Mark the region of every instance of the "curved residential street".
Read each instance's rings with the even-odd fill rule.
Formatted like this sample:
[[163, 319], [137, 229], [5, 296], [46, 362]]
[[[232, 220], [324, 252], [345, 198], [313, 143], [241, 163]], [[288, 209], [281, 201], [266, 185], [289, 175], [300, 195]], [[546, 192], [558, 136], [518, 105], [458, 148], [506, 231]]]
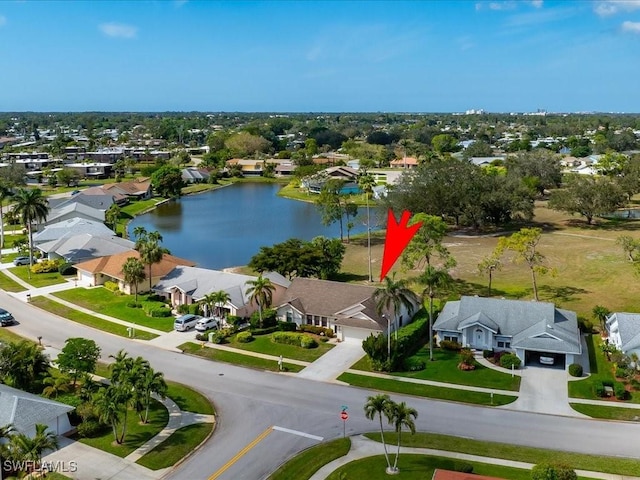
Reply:
[[[162, 349], [140, 341], [133, 341], [79, 325], [35, 308], [1, 291], [0, 305], [13, 313], [19, 324], [9, 328], [19, 334], [32, 339], [42, 336], [42, 344], [60, 349], [68, 337], [80, 336], [93, 339], [101, 346], [103, 359], [121, 349], [148, 359], [154, 368], [163, 372], [168, 379], [178, 381], [198, 389], [215, 403], [219, 417], [215, 433], [199, 451], [168, 474], [166, 478], [215, 479], [262, 479], [293, 454], [324, 439], [337, 438], [343, 434], [343, 426], [339, 416], [342, 404], [349, 406], [346, 435], [376, 430], [375, 424], [365, 419], [362, 407], [371, 391], [296, 377], [292, 375], [263, 372], [210, 361]], [[622, 422], [611, 422], [465, 405], [391, 394], [393, 398], [405, 400], [419, 411], [416, 427], [421, 430], [486, 440], [595, 454], [640, 458], [640, 452], [637, 448], [638, 425]], [[185, 342], [193, 336], [185, 334]]]

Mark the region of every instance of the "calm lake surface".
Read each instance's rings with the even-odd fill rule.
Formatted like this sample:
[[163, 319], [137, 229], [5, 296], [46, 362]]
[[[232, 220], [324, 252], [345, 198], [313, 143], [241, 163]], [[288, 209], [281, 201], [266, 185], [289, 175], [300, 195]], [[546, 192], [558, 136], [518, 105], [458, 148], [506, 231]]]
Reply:
[[[293, 237], [308, 240], [320, 235], [339, 239], [339, 223], [323, 227], [317, 208], [314, 204], [287, 199], [276, 196], [281, 184], [240, 183], [208, 192], [184, 197], [178, 200], [165, 203], [149, 213], [135, 218], [129, 225], [129, 237], [136, 226], [143, 226], [149, 231], [158, 230], [164, 238], [162, 244], [175, 255], [196, 262], [199, 267], [218, 269], [247, 264], [252, 256], [258, 252], [261, 246], [270, 246]], [[362, 208], [351, 234], [366, 232], [366, 209]], [[376, 222], [374, 209], [370, 209], [372, 230]]]

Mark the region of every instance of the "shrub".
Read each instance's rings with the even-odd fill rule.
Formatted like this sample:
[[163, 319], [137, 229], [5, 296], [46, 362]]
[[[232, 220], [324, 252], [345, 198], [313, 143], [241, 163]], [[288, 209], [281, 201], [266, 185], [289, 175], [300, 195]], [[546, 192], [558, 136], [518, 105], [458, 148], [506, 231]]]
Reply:
[[185, 304], [181, 304], [177, 306], [177, 310], [178, 314], [187, 314], [189, 309], [189, 305]]
[[510, 353], [507, 351], [496, 351], [498, 352], [494, 352], [493, 359], [493, 360], [495, 364], [500, 365], [501, 358]]
[[200, 305], [196, 303], [192, 304], [189, 304], [187, 309], [187, 313], [197, 315], [201, 313]]
[[80, 437], [86, 438], [90, 438], [96, 436], [100, 433], [104, 426], [96, 420], [91, 419], [81, 422], [77, 427], [77, 432]]
[[127, 307], [132, 308], [142, 308], [142, 303], [138, 302], [136, 303], [135, 301], [131, 301], [126, 304]]
[[439, 344], [441, 349], [452, 351], [458, 351], [462, 348], [460, 343], [456, 341], [442, 340]]
[[470, 349], [466, 348], [460, 351], [460, 353], [461, 363], [465, 366], [470, 367], [474, 367], [475, 365], [475, 361], [473, 352]]
[[601, 380], [597, 380], [593, 382], [594, 394], [598, 397], [605, 397], [605, 391], [603, 382]]
[[637, 379], [632, 379], [630, 382], [631, 387], [635, 390], [640, 390], [640, 381], [636, 380]]
[[117, 282], [110, 281], [106, 281], [103, 285], [106, 289], [112, 292], [119, 291], [119, 286]]
[[492, 350], [483, 350], [483, 358], [488, 359], [493, 357], [494, 355], [494, 351]]
[[69, 263], [61, 263], [58, 268], [58, 272], [62, 275], [75, 275], [77, 272], [77, 270], [73, 264]]
[[242, 332], [241, 332], [236, 335], [236, 340], [240, 343], [248, 343], [253, 340], [253, 337], [251, 332], [246, 331]]
[[277, 343], [300, 346], [301, 344], [301, 338], [302, 334], [290, 332], [276, 332], [271, 336], [273, 342]]
[[621, 382], [615, 382], [614, 387], [614, 394], [617, 400], [626, 400], [628, 397], [628, 393], [625, 388], [625, 385]]
[[312, 325], [308, 325], [300, 325], [300, 331], [305, 332], [313, 333], [319, 335], [323, 335], [331, 338], [335, 335], [332, 329], [319, 326]]
[[501, 356], [500, 361], [500, 367], [507, 368], [511, 369], [512, 367], [516, 369], [520, 367], [521, 361], [515, 354], [508, 353]]
[[574, 363], [570, 365], [569, 366], [568, 370], [570, 375], [574, 377], [582, 377], [583, 373], [583, 367], [579, 364]]
[[44, 273], [57, 272], [59, 267], [59, 260], [44, 260], [35, 264], [31, 268], [31, 272], [36, 274], [40, 273]]
[[296, 331], [297, 327], [297, 324], [293, 322], [278, 321], [277, 323], [277, 327], [279, 331]]
[[620, 378], [625, 378], [626, 374], [626, 370], [625, 368], [621, 366], [617, 366], [615, 369], [615, 377]]
[[275, 326], [271, 326], [273, 327], [263, 328], [256, 328], [251, 330], [252, 334], [255, 336], [265, 335], [273, 333], [277, 331], [279, 327]]
[[171, 310], [167, 308], [163, 307], [159, 307], [157, 308], [148, 310], [147, 315], [154, 318], [163, 318], [170, 317], [171, 315]]
[[425, 369], [426, 365], [424, 361], [417, 357], [413, 356], [404, 360], [403, 370], [408, 371], [420, 371]]
[[308, 335], [301, 335], [300, 344], [301, 347], [306, 349], [317, 348], [318, 346], [318, 342], [312, 337]]
[[157, 294], [151, 294], [147, 297], [147, 301], [152, 302], [164, 302], [165, 300], [163, 297]]
[[542, 463], [534, 466], [531, 471], [531, 480], [577, 480], [577, 473], [569, 467], [565, 465], [559, 464]]
[[275, 309], [266, 309], [262, 311], [262, 326], [260, 326], [260, 313], [261, 312], [257, 311], [252, 314], [250, 318], [250, 323], [252, 328], [264, 328], [273, 327], [277, 325], [277, 313]]
[[198, 341], [208, 341], [208, 335], [204, 333], [198, 333], [195, 335], [195, 339]]

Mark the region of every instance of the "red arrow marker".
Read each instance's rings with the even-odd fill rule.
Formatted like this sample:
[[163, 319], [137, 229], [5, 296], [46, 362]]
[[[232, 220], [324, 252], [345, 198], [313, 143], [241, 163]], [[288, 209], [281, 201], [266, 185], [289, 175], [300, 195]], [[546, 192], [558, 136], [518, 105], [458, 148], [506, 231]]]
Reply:
[[399, 224], [397, 221], [391, 209], [388, 209], [388, 218], [380, 281], [382, 281], [402, 253], [422, 224], [422, 221], [411, 226], [407, 226], [411, 214], [408, 210], [403, 211]]

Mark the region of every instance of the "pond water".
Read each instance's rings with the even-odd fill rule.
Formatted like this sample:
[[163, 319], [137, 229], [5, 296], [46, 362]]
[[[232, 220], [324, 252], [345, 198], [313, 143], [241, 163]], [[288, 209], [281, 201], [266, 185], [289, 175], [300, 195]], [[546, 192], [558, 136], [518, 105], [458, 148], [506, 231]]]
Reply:
[[[173, 255], [194, 261], [200, 267], [218, 269], [247, 264], [252, 256], [258, 252], [261, 246], [270, 246], [293, 237], [308, 240], [320, 235], [339, 239], [340, 231], [338, 223], [328, 226], [322, 225], [320, 214], [314, 204], [282, 198], [276, 195], [282, 185], [257, 183], [240, 183], [201, 194], [187, 196], [161, 205], [151, 212], [136, 218], [129, 224], [128, 231], [131, 239], [134, 227], [142, 226], [149, 231], [159, 231], [163, 237], [162, 245], [169, 249]], [[366, 210], [362, 207], [350, 234], [366, 232]], [[371, 222], [374, 229], [376, 221], [375, 209], [371, 209]], [[344, 233], [346, 239], [346, 221]]]

